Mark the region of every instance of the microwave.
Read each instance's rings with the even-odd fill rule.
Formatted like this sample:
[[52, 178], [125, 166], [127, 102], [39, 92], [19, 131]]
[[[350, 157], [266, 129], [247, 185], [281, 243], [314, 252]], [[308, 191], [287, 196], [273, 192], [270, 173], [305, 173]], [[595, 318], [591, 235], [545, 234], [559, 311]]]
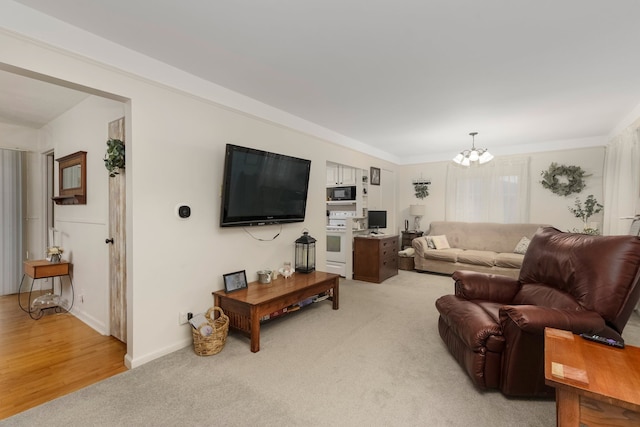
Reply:
[[331, 200], [337, 201], [342, 200], [356, 200], [356, 186], [344, 186], [342, 187], [332, 187], [327, 189], [327, 197]]

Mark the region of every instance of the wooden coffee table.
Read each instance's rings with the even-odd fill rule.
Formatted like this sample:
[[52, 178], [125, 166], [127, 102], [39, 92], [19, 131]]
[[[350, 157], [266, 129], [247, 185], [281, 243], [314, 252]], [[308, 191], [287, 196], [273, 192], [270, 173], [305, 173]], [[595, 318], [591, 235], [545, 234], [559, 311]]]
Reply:
[[308, 274], [296, 273], [289, 278], [280, 277], [269, 284], [262, 284], [258, 282], [250, 282], [247, 288], [228, 293], [223, 290], [213, 292], [215, 306], [220, 307], [229, 318], [229, 327], [242, 333], [251, 338], [251, 352], [258, 352], [260, 348], [260, 319], [264, 316], [321, 293], [331, 291], [332, 295], [329, 299], [333, 301], [333, 310], [339, 309], [339, 275], [320, 271], [316, 271]]
[[586, 425], [590, 427], [601, 426], [640, 426], [640, 348], [627, 345], [623, 350], [586, 340], [568, 331], [545, 328], [545, 383], [556, 388], [557, 426], [573, 426]]

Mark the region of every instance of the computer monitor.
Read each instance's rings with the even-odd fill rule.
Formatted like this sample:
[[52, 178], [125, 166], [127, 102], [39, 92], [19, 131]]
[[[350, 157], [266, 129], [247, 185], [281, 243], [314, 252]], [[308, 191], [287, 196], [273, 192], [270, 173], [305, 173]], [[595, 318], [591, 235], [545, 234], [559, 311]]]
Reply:
[[368, 223], [369, 229], [375, 230], [373, 231], [377, 233], [380, 228], [387, 228], [387, 211], [383, 210], [368, 210]]

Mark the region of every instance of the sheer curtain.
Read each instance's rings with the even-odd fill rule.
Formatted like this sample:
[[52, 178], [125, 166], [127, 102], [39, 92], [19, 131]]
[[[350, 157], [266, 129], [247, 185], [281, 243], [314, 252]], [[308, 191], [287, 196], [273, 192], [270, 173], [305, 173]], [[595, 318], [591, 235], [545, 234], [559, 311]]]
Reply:
[[506, 159], [496, 159], [491, 163], [463, 168], [452, 163], [448, 165], [447, 174], [445, 219], [452, 221], [511, 223], [525, 223], [529, 221], [529, 157], [518, 157]]
[[603, 235], [619, 235], [628, 234], [632, 220], [627, 218], [636, 214], [637, 205], [640, 200], [640, 121], [627, 128], [613, 139], [606, 147], [604, 181]]
[[23, 249], [22, 242], [23, 228], [22, 224], [23, 212], [22, 192], [23, 152], [0, 149], [0, 187], [2, 194], [0, 201], [0, 295], [17, 293], [22, 272], [22, 257]]

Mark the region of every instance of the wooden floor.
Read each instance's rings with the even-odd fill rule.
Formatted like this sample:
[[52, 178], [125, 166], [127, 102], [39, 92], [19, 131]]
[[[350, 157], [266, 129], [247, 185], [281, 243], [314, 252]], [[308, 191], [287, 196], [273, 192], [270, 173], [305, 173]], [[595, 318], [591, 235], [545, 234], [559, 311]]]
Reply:
[[124, 364], [126, 345], [112, 337], [103, 336], [70, 314], [55, 314], [50, 310], [39, 320], [32, 320], [28, 314], [20, 309], [16, 295], [0, 296], [0, 420], [46, 402], [127, 370]]

